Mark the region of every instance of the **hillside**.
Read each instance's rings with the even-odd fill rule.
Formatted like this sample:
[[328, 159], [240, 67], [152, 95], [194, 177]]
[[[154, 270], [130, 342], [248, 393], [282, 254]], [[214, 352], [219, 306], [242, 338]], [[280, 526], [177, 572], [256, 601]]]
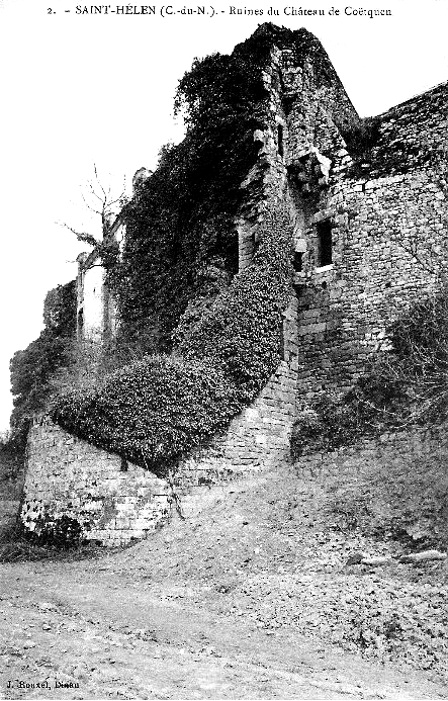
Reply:
[[[149, 539], [123, 551], [80, 562], [63, 560], [2, 565], [4, 618], [2, 622], [2, 673], [5, 679], [40, 678], [81, 684], [79, 689], [22, 692], [16, 688], [5, 694], [9, 698], [160, 698], [446, 698], [447, 663], [445, 632], [448, 618], [446, 584], [448, 577], [446, 560], [409, 564], [397, 562], [411, 548], [390, 535], [372, 535], [363, 524], [348, 523], [334, 505], [338, 488], [354, 492], [367, 474], [365, 454], [353, 450], [343, 457], [327, 456], [317, 466], [305, 462], [225, 485], [198, 489], [181, 503], [187, 519], [177, 517]], [[354, 564], [360, 552], [369, 557], [391, 555], [394, 559], [382, 566]], [[374, 459], [380, 474], [391, 455], [377, 447]], [[417, 551], [427, 547], [416, 540]]]

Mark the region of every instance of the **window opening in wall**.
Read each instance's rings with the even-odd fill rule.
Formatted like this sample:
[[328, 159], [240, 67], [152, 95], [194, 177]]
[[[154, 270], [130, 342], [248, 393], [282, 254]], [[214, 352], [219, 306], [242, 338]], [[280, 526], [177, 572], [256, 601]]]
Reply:
[[328, 219], [317, 224], [317, 229], [319, 241], [319, 265], [323, 267], [332, 263], [332, 250], [333, 246], [332, 237], [332, 226]]
[[303, 252], [298, 252], [296, 251], [294, 255], [293, 267], [295, 272], [302, 272], [303, 270]]
[[283, 126], [279, 124], [277, 127], [277, 136], [278, 152], [281, 157], [283, 157], [284, 153], [283, 132]]

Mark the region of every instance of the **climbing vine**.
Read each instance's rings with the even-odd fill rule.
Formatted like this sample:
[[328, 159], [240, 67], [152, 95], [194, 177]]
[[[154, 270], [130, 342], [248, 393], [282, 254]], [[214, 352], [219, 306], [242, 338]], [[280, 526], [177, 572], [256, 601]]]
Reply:
[[179, 83], [174, 108], [183, 114], [187, 131], [183, 143], [164, 147], [161, 152], [158, 168], [140, 189], [124, 211], [127, 229], [126, 243], [121, 261], [111, 277], [111, 284], [117, 293], [122, 321], [121, 334], [123, 342], [135, 341], [148, 352], [168, 351], [171, 347], [171, 336], [190, 300], [203, 294], [204, 273], [211, 262], [220, 269], [223, 281], [237, 271], [237, 238], [234, 222], [241, 200], [241, 183], [257, 158], [257, 149], [253, 139], [254, 130], [264, 126], [267, 94], [262, 78], [262, 68], [242, 46], [240, 51], [228, 56], [217, 54], [194, 62], [192, 69]]
[[266, 24], [230, 56], [215, 55], [194, 63], [192, 70], [180, 82], [174, 107], [184, 113], [187, 130], [183, 143], [162, 149], [158, 168], [140, 187], [123, 212], [128, 232], [121, 262], [109, 274], [109, 283], [118, 295], [121, 323], [119, 342], [125, 347], [137, 345], [143, 357], [106, 376], [99, 385], [87, 391], [64, 392], [52, 407], [52, 418], [68, 431], [102, 447], [163, 475], [194, 448], [205, 444], [245, 406], [252, 401], [278, 365], [280, 329], [290, 290], [292, 229], [286, 207], [280, 202], [266, 214], [257, 231], [258, 246], [252, 265], [237, 274], [237, 241], [234, 222], [242, 202], [241, 185], [258, 156], [253, 131], [269, 124], [268, 96], [263, 70], [279, 30]]
[[268, 215], [260, 230], [260, 246], [252, 265], [234, 277], [231, 283], [204, 312], [199, 321], [180, 332], [172, 355], [149, 355], [112, 373], [97, 387], [89, 391], [72, 391], [60, 397], [53, 408], [52, 416], [63, 428], [101, 447], [115, 452], [162, 475], [195, 447], [202, 445], [218, 431], [224, 429], [232, 417], [253, 399], [279, 363], [279, 335], [283, 312], [288, 302], [291, 269], [290, 243], [292, 234], [287, 212], [280, 208]]

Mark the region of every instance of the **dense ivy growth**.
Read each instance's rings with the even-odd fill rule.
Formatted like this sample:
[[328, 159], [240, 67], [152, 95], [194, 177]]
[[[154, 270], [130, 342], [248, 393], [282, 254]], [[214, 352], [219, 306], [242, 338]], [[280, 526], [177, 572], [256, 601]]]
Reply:
[[176, 335], [176, 351], [186, 358], [212, 357], [222, 367], [238, 388], [238, 395], [243, 403], [251, 400], [266, 382], [279, 360], [279, 337], [282, 314], [286, 306], [290, 287], [292, 229], [285, 207], [278, 205], [276, 211], [267, 214], [264, 222], [260, 226], [260, 245], [254, 256], [253, 264], [235, 277], [231, 285], [219, 295], [213, 305], [205, 309], [197, 323], [186, 328], [179, 326]]
[[163, 149], [157, 170], [143, 183], [123, 212], [128, 230], [122, 260], [109, 275], [109, 283], [118, 294], [121, 322], [119, 342], [125, 347], [137, 346], [144, 357], [107, 375], [97, 387], [81, 392], [68, 392], [59, 398], [51, 415], [63, 428], [105, 449], [112, 450], [161, 474], [181, 457], [225, 427], [231, 418], [256, 396], [278, 364], [280, 326], [289, 295], [292, 233], [287, 211], [280, 205], [267, 214], [260, 227], [258, 248], [252, 265], [237, 275], [237, 240], [234, 222], [242, 202], [241, 184], [258, 157], [253, 130], [266, 127], [270, 121], [268, 98], [263, 71], [274, 43], [297, 40], [317, 43], [315, 38], [264, 24], [248, 41], [237, 47], [231, 56], [215, 55], [194, 63], [192, 70], [180, 81], [175, 108], [184, 112], [188, 134], [181, 144]]
[[[237, 270], [237, 234], [234, 223], [244, 199], [241, 184], [256, 161], [259, 145], [253, 138], [255, 129], [264, 129], [270, 122], [269, 97], [264, 74], [273, 46], [295, 46], [297, 52], [307, 56], [325, 53], [317, 39], [305, 30], [293, 31], [266, 23], [229, 55], [216, 54], [194, 62], [193, 67], [180, 81], [175, 100], [175, 109], [184, 116], [187, 135], [181, 144], [163, 147], [158, 168], [141, 186], [123, 212], [127, 228], [126, 241], [122, 259], [110, 274], [110, 283], [117, 295], [122, 322], [120, 330], [123, 345], [133, 344], [145, 352], [166, 352], [172, 349], [172, 335], [188, 305], [198, 298], [207, 296], [212, 277], [217, 294], [216, 268], [223, 288]], [[316, 71], [329, 70], [330, 62], [316, 59]], [[321, 76], [322, 80], [331, 83], [332, 76]]]
[[51, 414], [59, 424], [71, 432], [103, 448], [114, 451], [135, 462], [162, 474], [180, 458], [225, 427], [234, 415], [257, 394], [279, 363], [279, 331], [289, 292], [291, 227], [286, 213], [280, 210], [267, 217], [261, 228], [261, 242], [253, 265], [234, 277], [230, 285], [203, 314], [199, 323], [188, 327], [172, 355], [150, 355], [111, 374], [97, 387], [89, 391], [72, 391], [59, 398]]
[[[190, 300], [203, 294], [202, 284], [207, 283], [207, 269], [211, 262], [222, 271], [224, 277], [237, 271], [237, 238], [234, 221], [241, 199], [241, 183], [256, 159], [257, 149], [253, 139], [254, 130], [266, 126], [265, 114], [267, 94], [262, 77], [262, 66], [245, 44], [230, 56], [218, 54], [194, 62], [192, 70], [180, 81], [175, 102], [176, 110], [183, 113], [187, 131], [182, 143], [162, 149], [158, 168], [139, 190], [124, 211], [127, 229], [124, 257], [111, 276], [111, 283], [117, 292], [122, 320], [121, 332], [124, 343], [135, 342], [147, 351], [156, 352], [170, 350], [171, 336]], [[258, 39], [258, 56], [265, 44], [264, 35]]]
[[11, 418], [11, 443], [23, 449], [30, 420], [34, 414], [45, 410], [53, 389], [52, 381], [56, 372], [70, 365], [73, 337], [76, 321], [76, 303], [75, 282], [73, 281], [65, 285], [56, 287], [47, 294], [44, 305], [44, 329], [36, 340], [31, 343], [26, 349], [16, 352], [10, 362], [12, 393], [14, 397], [14, 406]]

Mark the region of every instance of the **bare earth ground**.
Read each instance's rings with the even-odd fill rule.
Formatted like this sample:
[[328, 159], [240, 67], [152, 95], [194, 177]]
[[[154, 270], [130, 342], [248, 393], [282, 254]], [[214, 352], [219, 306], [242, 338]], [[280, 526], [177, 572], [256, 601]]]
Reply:
[[[1, 586], [0, 595], [0, 699], [84, 699], [101, 698], [216, 699], [447, 698], [445, 634], [447, 622], [446, 567], [444, 563], [417, 569], [411, 565], [395, 565], [380, 569], [345, 564], [349, 555], [360, 550], [376, 556], [398, 548], [396, 544], [370, 542], [355, 532], [345, 533], [326, 511], [326, 483], [309, 474], [298, 477], [287, 466], [271, 473], [199, 492], [184, 503], [187, 520], [175, 519], [147, 540], [128, 549], [91, 560], [30, 562], [0, 565]], [[49, 688], [22, 687], [47, 681]]]

